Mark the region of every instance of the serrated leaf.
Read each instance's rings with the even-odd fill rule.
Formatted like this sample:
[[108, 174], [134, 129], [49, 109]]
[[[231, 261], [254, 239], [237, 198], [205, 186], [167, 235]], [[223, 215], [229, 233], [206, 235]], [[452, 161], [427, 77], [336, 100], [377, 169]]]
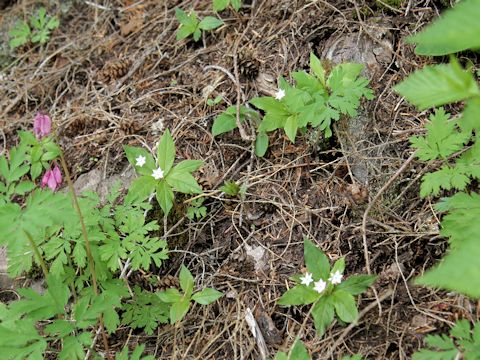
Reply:
[[183, 265], [182, 265], [179, 276], [179, 280], [181, 289], [190, 297], [193, 290], [194, 284], [194, 279], [190, 271]]
[[343, 290], [337, 288], [333, 293], [331, 297], [337, 316], [343, 321], [349, 323], [356, 321], [358, 317], [358, 311], [355, 300], [351, 294]]
[[305, 264], [309, 272], [312, 273], [315, 280], [321, 279], [325, 280], [328, 279], [330, 271], [330, 265], [328, 259], [324, 253], [314, 244], [309, 239], [305, 237], [304, 240], [304, 254]]
[[359, 295], [365, 291], [373, 284], [377, 277], [376, 275], [355, 275], [350, 277], [338, 285], [337, 284], [337, 289], [346, 291], [352, 295]]
[[231, 0], [213, 0], [213, 10], [218, 12], [219, 11], [223, 11], [229, 5], [230, 1]]
[[422, 69], [416, 71], [401, 83], [397, 85], [393, 88], [411, 103], [415, 105], [421, 110], [450, 103], [467, 99], [479, 95], [480, 92], [472, 74], [462, 69], [457, 61], [453, 61], [449, 64], [443, 64], [432, 66], [426, 66]]
[[289, 355], [289, 359], [294, 360], [310, 360], [310, 356], [307, 350], [302, 342], [298, 339], [297, 339], [294, 344], [291, 350]]
[[333, 322], [334, 318], [334, 308], [330, 296], [322, 296], [314, 306], [311, 313], [314, 321], [315, 328], [319, 337], [323, 336], [328, 326]]
[[160, 181], [156, 187], [156, 197], [158, 202], [164, 213], [164, 216], [168, 216], [168, 215], [170, 211], [173, 206], [174, 194], [172, 188], [165, 182], [167, 181]]
[[176, 167], [170, 171], [165, 180], [168, 184], [177, 191], [187, 194], [198, 194], [202, 192], [201, 188], [198, 184], [195, 178], [188, 172], [181, 169], [180, 170]]
[[157, 150], [157, 157], [158, 165], [163, 171], [165, 176], [167, 176], [169, 172], [173, 165], [175, 158], [175, 146], [173, 138], [171, 135], [169, 130], [167, 129], [161, 138]]
[[282, 306], [303, 305], [307, 305], [312, 303], [316, 301], [321, 295], [312, 288], [313, 287], [308, 287], [304, 285], [296, 285], [283, 294], [277, 302], [277, 304]]
[[173, 324], [178, 322], [182, 320], [187, 313], [189, 309], [190, 305], [190, 300], [188, 297], [184, 298], [180, 301], [172, 304], [171, 308], [170, 309], [170, 323]]
[[192, 300], [202, 305], [207, 305], [215, 301], [221, 297], [224, 294], [219, 291], [211, 288], [206, 288], [201, 291], [197, 293], [196, 293], [192, 296]]
[[459, 52], [468, 49], [475, 49], [480, 48], [480, 38], [478, 35], [480, 32], [480, 23], [478, 20], [480, 17], [480, 0], [468, 0], [457, 3], [454, 8], [443, 13], [442, 16], [430, 25], [423, 31], [416, 35], [408, 38], [408, 42], [417, 44], [415, 52], [420, 55], [439, 56]]
[[269, 139], [268, 135], [264, 132], [259, 132], [256, 137], [255, 144], [255, 154], [259, 157], [263, 157], [268, 149], [269, 143]]

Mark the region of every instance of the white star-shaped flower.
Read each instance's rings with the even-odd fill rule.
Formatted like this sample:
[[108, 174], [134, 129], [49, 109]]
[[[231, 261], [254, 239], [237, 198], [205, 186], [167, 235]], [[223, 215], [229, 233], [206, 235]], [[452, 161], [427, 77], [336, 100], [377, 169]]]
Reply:
[[340, 284], [342, 281], [342, 275], [338, 269], [335, 273], [331, 273], [330, 276], [329, 280], [332, 284], [337, 285], [335, 284]]
[[159, 166], [157, 169], [153, 170], [152, 175], [156, 180], [162, 179], [164, 177], [164, 173], [162, 169]]
[[308, 286], [313, 282], [313, 278], [311, 273], [307, 272], [305, 275], [300, 278], [301, 282], [301, 284]]
[[283, 89], [279, 89], [276, 93], [275, 95], [275, 99], [280, 100], [285, 96], [285, 91]]
[[321, 279], [314, 283], [314, 290], [318, 292], [318, 293], [322, 293], [325, 289], [327, 284], [324, 280]]
[[142, 155], [139, 155], [136, 159], [136, 166], [140, 167], [144, 167], [142, 166], [145, 165], [146, 161], [146, 157]]

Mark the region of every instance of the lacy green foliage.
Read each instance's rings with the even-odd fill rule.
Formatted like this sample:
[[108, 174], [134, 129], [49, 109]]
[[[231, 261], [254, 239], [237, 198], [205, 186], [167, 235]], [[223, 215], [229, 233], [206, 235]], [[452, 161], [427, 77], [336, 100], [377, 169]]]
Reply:
[[[453, 120], [442, 110], [437, 110], [427, 127], [427, 135], [423, 137], [413, 137], [411, 141], [420, 159], [428, 161], [439, 159], [444, 162], [439, 170], [426, 174], [422, 179], [421, 196], [439, 195], [442, 190], [460, 191], [449, 198], [444, 199], [436, 206], [437, 210], [446, 212], [442, 219], [442, 234], [450, 238], [451, 247], [444, 259], [434, 268], [418, 279], [415, 283], [439, 287], [460, 292], [475, 298], [480, 298], [480, 268], [472, 266], [480, 257], [480, 244], [477, 240], [480, 197], [475, 193], [470, 193], [472, 181], [480, 179], [480, 143], [478, 139], [480, 127], [480, 89], [471, 71], [462, 69], [457, 60], [453, 56], [450, 64], [427, 66], [415, 72], [396, 87], [397, 91], [408, 100], [421, 109], [448, 104], [452, 102], [462, 101], [466, 104], [461, 118]], [[412, 39], [419, 44], [417, 48], [420, 53], [433, 54], [443, 54], [453, 51], [463, 50], [467, 47], [478, 48], [478, 13], [480, 9], [478, 0], [468, 0], [459, 4], [423, 32]], [[457, 152], [462, 154], [455, 158]]]
[[224, 10], [230, 5], [238, 12], [241, 6], [241, 0], [213, 0], [213, 7], [214, 11], [222, 11]]
[[145, 348], [145, 344], [141, 344], [136, 347], [130, 356], [129, 358], [128, 354], [129, 350], [127, 346], [124, 347], [120, 353], [116, 354], [115, 360], [155, 360], [154, 356], [150, 355], [149, 356], [141, 357], [142, 354]]
[[[44, 169], [50, 168], [50, 161], [57, 159], [60, 153], [60, 150], [50, 137], [45, 137], [41, 140], [37, 140], [31, 132], [19, 132], [20, 141], [19, 145], [10, 149], [8, 158], [5, 154], [0, 156], [0, 205], [4, 205], [12, 201], [13, 196], [23, 196], [33, 190], [35, 186], [33, 181], [38, 178]], [[30, 174], [30, 179], [25, 179], [26, 174]]]
[[29, 23], [22, 21], [18, 21], [14, 27], [9, 32], [10, 39], [9, 44], [13, 49], [29, 42], [45, 44], [49, 39], [50, 33], [59, 26], [59, 20], [55, 17], [47, 16], [45, 7], [41, 7], [35, 16], [30, 16]]
[[170, 288], [166, 290], [157, 292], [156, 294], [161, 301], [170, 305], [169, 315], [170, 323], [173, 324], [179, 322], [184, 318], [188, 311], [192, 300], [201, 305], [207, 305], [219, 299], [223, 294], [215, 289], [209, 288], [205, 288], [198, 292], [193, 293], [194, 287], [194, 278], [188, 269], [182, 265], [179, 276], [179, 281], [182, 292], [175, 288]]
[[194, 220], [195, 218], [199, 220], [205, 217], [207, 212], [207, 207], [203, 206], [204, 198], [199, 198], [192, 201], [191, 202], [187, 209], [187, 216], [190, 220]]
[[447, 11], [436, 21], [420, 33], [407, 39], [411, 43], [416, 43], [417, 45], [415, 52], [421, 55], [429, 55], [434, 56], [451, 54], [468, 49], [476, 49], [480, 48], [480, 38], [478, 35], [480, 32], [480, 23], [478, 20], [480, 17], [480, 0], [464, 0], [455, 5], [453, 9]]
[[450, 337], [444, 334], [440, 335], [430, 335], [426, 336], [425, 341], [427, 345], [431, 349], [423, 349], [413, 355], [412, 360], [453, 360], [461, 358], [469, 360], [476, 360], [480, 359], [480, 322], [475, 323], [473, 329], [468, 321], [463, 319], [458, 321], [450, 331]]
[[[368, 87], [368, 80], [359, 75], [363, 68], [362, 64], [346, 63], [335, 66], [330, 73], [326, 71], [317, 57], [311, 52], [310, 57], [310, 74], [304, 71], [291, 73], [296, 84], [292, 85], [282, 78], [279, 79], [279, 91], [275, 97], [259, 97], [251, 99], [250, 103], [265, 113], [264, 117], [257, 127], [257, 134], [255, 149], [257, 156], [263, 156], [268, 148], [269, 139], [266, 133], [282, 128], [291, 142], [295, 142], [298, 130], [304, 130], [309, 126], [316, 127], [324, 132], [326, 138], [332, 136], [331, 125], [332, 121], [340, 119], [341, 115], [356, 116], [361, 98], [373, 99], [373, 93]], [[232, 106], [215, 119], [211, 133], [215, 136], [236, 128], [236, 107]], [[244, 113], [249, 109], [242, 107], [240, 113], [240, 120], [243, 121]]]
[[134, 289], [135, 295], [131, 302], [129, 302], [123, 305], [124, 312], [122, 316], [122, 323], [128, 325], [133, 328], [143, 328], [146, 334], [151, 335], [158, 326], [158, 324], [168, 323], [169, 315], [169, 306], [160, 300], [159, 297], [152, 293], [141, 290], [137, 285]]
[[[30, 289], [19, 289], [18, 291], [22, 298], [7, 305], [1, 304], [0, 309], [0, 350], [5, 358], [12, 359], [43, 359], [49, 341], [61, 341], [63, 345], [57, 359], [84, 359], [85, 355], [84, 347], [91, 347], [93, 336], [89, 329], [96, 324], [99, 316], [103, 315], [106, 328], [111, 332], [115, 331], [119, 323], [115, 309], [120, 306], [120, 297], [126, 293], [123, 284], [108, 283], [105, 287], [105, 291], [96, 297], [89, 289], [77, 295], [77, 302], [67, 306], [71, 295], [68, 286], [58, 277], [51, 275], [47, 279], [48, 289], [41, 295]], [[40, 327], [40, 323], [48, 320], [48, 325]]]
[[[157, 200], [166, 217], [173, 206], [175, 196], [173, 191], [189, 194], [197, 194], [202, 192], [202, 190], [191, 173], [195, 171], [204, 163], [200, 160], [184, 160], [174, 166], [174, 163], [176, 151], [174, 141], [168, 129], [163, 135], [160, 140], [157, 151], [157, 160], [145, 149], [126, 146], [124, 148], [127, 157], [129, 161], [135, 169], [141, 176], [133, 181], [129, 190], [127, 197], [127, 201], [132, 201], [135, 199], [145, 200], [150, 194], [155, 193]], [[139, 159], [145, 160], [145, 163], [139, 162]]]
[[[343, 274], [345, 266], [345, 259], [342, 257], [331, 267], [326, 255], [309, 240], [310, 239], [304, 238], [304, 257], [307, 270], [307, 274], [302, 277], [298, 275], [292, 278], [297, 284], [282, 295], [278, 301], [278, 305], [289, 306], [295, 305], [299, 306], [312, 304], [312, 308], [311, 312], [318, 335], [322, 336], [329, 325], [333, 322], [335, 315], [342, 321], [348, 323], [356, 321], [358, 314], [356, 303], [354, 296], [363, 293], [375, 280], [377, 276], [369, 275], [357, 275], [351, 276], [346, 280], [336, 285], [330, 280], [335, 273]], [[324, 282], [324, 288], [320, 291], [310, 285], [304, 282], [308, 274], [312, 276], [311, 280], [315, 285], [319, 282]]]
[[294, 143], [298, 129], [308, 126], [319, 127], [328, 139], [332, 134], [330, 127], [332, 120], [338, 120], [341, 115], [356, 116], [361, 97], [373, 99], [373, 93], [368, 87], [368, 80], [359, 75], [364, 65], [349, 63], [339, 64], [328, 74], [317, 57], [311, 52], [310, 59], [310, 74], [304, 71], [292, 73], [292, 77], [296, 81], [296, 85], [291, 85], [285, 80], [281, 78], [278, 87], [286, 93], [283, 97], [260, 97], [252, 99], [250, 103], [264, 111], [265, 115], [258, 129], [259, 132], [267, 132], [283, 128], [288, 138]]
[[185, 13], [182, 9], [176, 8], [175, 11], [175, 15], [180, 24], [176, 34], [177, 41], [181, 40], [193, 35], [194, 41], [198, 41], [202, 35], [202, 31], [212, 30], [217, 28], [222, 25], [223, 25], [223, 21], [219, 19], [214, 17], [208, 16], [200, 20], [197, 15], [195, 11], [192, 10], [189, 14]]

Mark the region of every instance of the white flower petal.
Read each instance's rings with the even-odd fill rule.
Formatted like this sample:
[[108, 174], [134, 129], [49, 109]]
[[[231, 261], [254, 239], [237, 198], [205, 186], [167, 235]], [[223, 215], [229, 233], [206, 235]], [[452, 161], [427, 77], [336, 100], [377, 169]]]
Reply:
[[321, 279], [314, 283], [314, 290], [318, 292], [318, 293], [322, 293], [325, 289], [327, 284], [324, 280]]
[[285, 96], [285, 91], [283, 89], [279, 89], [275, 95], [275, 99], [280, 100]]
[[301, 284], [308, 286], [313, 282], [313, 279], [312, 274], [307, 272], [305, 275], [300, 278], [301, 282]]
[[164, 177], [164, 173], [162, 169], [160, 167], [158, 168], [154, 170], [153, 169], [152, 176], [157, 180], [162, 179]]
[[145, 165], [146, 161], [146, 157], [142, 155], [139, 155], [136, 159], [136, 166], [140, 167], [144, 167], [142, 166]]
[[342, 276], [343, 276], [338, 269], [335, 273], [331, 273], [330, 276], [329, 280], [332, 284], [337, 285], [335, 284], [340, 284], [342, 281]]

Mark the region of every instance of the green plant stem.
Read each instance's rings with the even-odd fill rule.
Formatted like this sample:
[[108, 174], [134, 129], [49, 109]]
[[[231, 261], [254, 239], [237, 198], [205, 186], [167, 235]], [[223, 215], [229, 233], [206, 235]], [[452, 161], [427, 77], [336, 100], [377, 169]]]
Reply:
[[30, 233], [27, 231], [23, 229], [23, 231], [27, 238], [35, 254], [39, 262], [45, 277], [46, 279], [48, 276], [48, 269], [44, 260], [41, 254]]
[[[94, 261], [88, 236], [84, 220], [78, 201], [73, 185], [67, 165], [62, 150], [60, 150], [60, 159], [62, 167], [64, 171], [68, 186], [73, 200], [74, 206], [79, 216], [80, 221], [81, 225], [82, 233], [85, 243], [87, 256], [95, 295], [99, 295], [95, 268]], [[99, 320], [102, 335], [102, 339], [104, 344], [106, 356], [108, 360], [111, 360], [109, 349], [108, 341], [105, 330], [103, 322], [103, 317], [101, 314]]]

